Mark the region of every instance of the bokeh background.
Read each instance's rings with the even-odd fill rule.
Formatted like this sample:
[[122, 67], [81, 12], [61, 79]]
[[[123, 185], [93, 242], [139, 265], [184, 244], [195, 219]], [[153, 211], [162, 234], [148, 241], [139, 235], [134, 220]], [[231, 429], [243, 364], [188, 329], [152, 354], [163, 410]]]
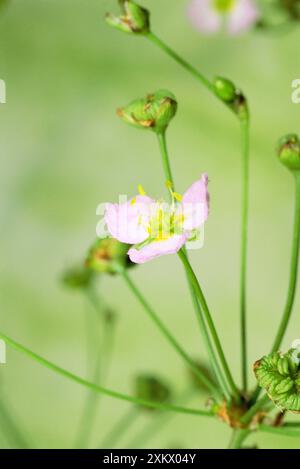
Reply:
[[[0, 13], [0, 77], [7, 83], [7, 104], [0, 105], [1, 159], [0, 184], [1, 216], [1, 330], [42, 355], [82, 376], [88, 377], [86, 327], [87, 315], [93, 314], [83, 295], [63, 288], [59, 280], [61, 272], [75, 261], [81, 261], [94, 238], [97, 219], [95, 211], [99, 202], [116, 200], [119, 193], [135, 194], [139, 182], [154, 196], [161, 196], [164, 184], [156, 141], [153, 135], [126, 126], [114, 113], [117, 107], [158, 88], [167, 88], [174, 92], [179, 102], [178, 113], [168, 132], [173, 169], [179, 191], [183, 191], [201, 172], [207, 171], [210, 177], [211, 215], [206, 227], [204, 249], [192, 253], [192, 262], [201, 282], [235, 376], [240, 380], [238, 305], [240, 199], [241, 193], [239, 131], [235, 118], [197, 82], [145, 39], [127, 36], [109, 28], [103, 22], [104, 12], [118, 9], [114, 0], [12, 0]], [[246, 93], [251, 107], [251, 196], [248, 309], [249, 313], [249, 375], [254, 386], [250, 364], [268, 352], [281, 315], [287, 288], [293, 209], [293, 178], [276, 160], [274, 147], [281, 134], [299, 130], [300, 106], [291, 103], [291, 81], [299, 76], [298, 46], [300, 38], [299, 28], [279, 37], [253, 31], [236, 39], [221, 35], [205, 38], [192, 29], [186, 18], [187, 0], [143, 0], [143, 4], [151, 9], [153, 30], [210, 78], [218, 74], [232, 78]], [[6, 364], [0, 367], [2, 397], [32, 448], [68, 448], [74, 446], [87, 391], [9, 349]], [[106, 302], [119, 314], [113, 361], [107, 383], [110, 388], [131, 394], [134, 377], [140, 371], [155, 373], [171, 385], [175, 395], [188, 386], [186, 367], [155, 328], [120, 278], [104, 277], [99, 285]], [[136, 269], [131, 275], [165, 322], [191, 355], [206, 358], [181, 266], [176, 256], [166, 256]], [[226, 426], [211, 419], [178, 415], [146, 442], [145, 447], [219, 448], [227, 446], [231, 431]], [[90, 447], [96, 447], [130, 406], [126, 403], [104, 397], [99, 403]], [[257, 434], [248, 441], [266, 448], [299, 447], [299, 440]], [[124, 448], [154, 418], [146, 414], [140, 417], [117, 445]], [[283, 345], [285, 350], [300, 334], [299, 301]], [[0, 445], [4, 449], [12, 445], [2, 419]], [[203, 406], [207, 396], [195, 393], [189, 404]], [[92, 345], [97, 354], [97, 334]]]

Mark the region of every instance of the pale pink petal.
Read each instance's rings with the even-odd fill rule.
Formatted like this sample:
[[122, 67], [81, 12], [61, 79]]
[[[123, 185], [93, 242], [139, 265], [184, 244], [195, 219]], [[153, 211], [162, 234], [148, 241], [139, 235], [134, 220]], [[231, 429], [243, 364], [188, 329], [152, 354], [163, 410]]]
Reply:
[[204, 33], [215, 33], [221, 28], [222, 24], [222, 17], [214, 8], [213, 4], [213, 0], [192, 0], [188, 8], [188, 15], [193, 25], [198, 29]]
[[131, 198], [131, 200], [123, 204], [112, 204], [110, 203], [106, 204], [105, 216], [105, 220], [108, 230], [113, 238], [115, 238], [121, 242], [131, 244], [136, 244], [145, 241], [149, 236], [147, 229], [147, 224], [149, 223], [151, 212], [151, 207], [155, 202], [150, 198], [146, 196], [136, 196], [134, 204]]
[[248, 29], [259, 19], [260, 15], [259, 11], [254, 1], [255, 0], [236, 0], [236, 3], [228, 15], [227, 22], [227, 26], [229, 33], [233, 35], [238, 34]]
[[159, 241], [153, 241], [139, 250], [133, 247], [128, 252], [129, 257], [132, 262], [140, 264], [147, 262], [157, 257], [165, 255], [177, 253], [185, 243], [187, 239], [187, 235], [174, 235], [169, 238], [165, 240]]
[[184, 216], [183, 227], [184, 230], [192, 230], [201, 226], [207, 220], [209, 212], [209, 195], [207, 187], [208, 185], [208, 178], [207, 174], [203, 174], [199, 180], [193, 183], [191, 187], [185, 192], [182, 199], [182, 203], [179, 209]]

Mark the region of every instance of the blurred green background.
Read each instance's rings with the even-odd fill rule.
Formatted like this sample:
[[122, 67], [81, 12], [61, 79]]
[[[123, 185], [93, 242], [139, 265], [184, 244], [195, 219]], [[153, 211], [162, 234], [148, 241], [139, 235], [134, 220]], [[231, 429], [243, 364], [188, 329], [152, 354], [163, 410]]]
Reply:
[[[238, 305], [240, 200], [241, 189], [239, 133], [236, 119], [188, 74], [144, 39], [122, 34], [107, 27], [102, 20], [106, 11], [117, 10], [117, 2], [105, 0], [11, 0], [0, 16], [0, 77], [7, 83], [7, 104], [0, 105], [1, 159], [0, 184], [1, 216], [1, 330], [58, 364], [83, 376], [87, 376], [86, 315], [93, 314], [82, 295], [65, 290], [59, 282], [60, 273], [75, 261], [80, 261], [94, 238], [97, 219], [95, 211], [99, 202], [116, 200], [119, 193], [135, 194], [139, 182], [154, 196], [161, 196], [164, 184], [157, 145], [153, 134], [136, 130], [125, 125], [114, 115], [117, 107], [158, 88], [169, 88], [177, 97], [180, 109], [168, 132], [173, 169], [179, 191], [183, 191], [204, 170], [210, 177], [211, 215], [206, 227], [204, 249], [192, 253], [192, 262], [202, 284], [235, 376], [240, 380]], [[299, 29], [278, 37], [253, 32], [237, 38], [218, 36], [204, 38], [192, 29], [186, 18], [187, 0], [143, 0], [143, 4], [151, 9], [153, 30], [209, 77], [219, 74], [232, 78], [247, 94], [252, 111], [250, 244], [249, 261], [249, 356], [251, 364], [268, 351], [281, 315], [287, 288], [293, 209], [293, 181], [289, 173], [276, 162], [274, 146], [281, 134], [299, 130], [300, 106], [291, 103], [291, 81], [300, 75], [298, 55]], [[73, 447], [87, 391], [9, 349], [6, 364], [0, 367], [2, 396], [33, 448]], [[100, 284], [105, 300], [119, 313], [113, 363], [107, 383], [110, 388], [131, 394], [134, 375], [142, 370], [160, 375], [179, 393], [188, 386], [185, 366], [150, 322], [121, 279], [105, 277]], [[192, 356], [205, 356], [181, 266], [176, 256], [166, 256], [138, 268], [131, 274], [165, 322]], [[227, 446], [230, 432], [226, 426], [212, 419], [179, 415], [146, 443], [148, 447], [218, 448]], [[107, 398], [101, 398], [90, 446], [94, 448], [128, 409], [128, 404]], [[262, 435], [249, 438], [264, 448], [298, 447], [300, 440]], [[282, 348], [300, 336], [299, 301]], [[151, 417], [144, 415], [119, 443], [122, 448], [150, 421]], [[0, 446], [5, 449], [10, 444], [2, 420]], [[206, 395], [196, 395], [191, 405], [204, 405]], [[249, 375], [254, 382], [249, 362]]]

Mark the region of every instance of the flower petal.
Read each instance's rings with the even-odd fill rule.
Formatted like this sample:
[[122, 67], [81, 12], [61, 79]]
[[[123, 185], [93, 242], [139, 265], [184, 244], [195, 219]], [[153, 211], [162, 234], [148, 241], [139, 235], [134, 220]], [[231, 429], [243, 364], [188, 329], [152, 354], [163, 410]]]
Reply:
[[193, 183], [191, 187], [185, 192], [182, 199], [182, 203], [180, 209], [184, 217], [183, 226], [183, 230], [192, 230], [199, 227], [207, 220], [209, 212], [209, 195], [207, 187], [208, 185], [208, 178], [207, 174], [203, 174], [199, 180]]
[[136, 244], [145, 241], [149, 236], [147, 228], [150, 219], [151, 209], [151, 205], [155, 203], [152, 199], [146, 196], [138, 196], [134, 199], [132, 199], [123, 204], [112, 204], [110, 203], [106, 204], [105, 216], [105, 220], [108, 230], [112, 236], [121, 242], [131, 244]]
[[213, 0], [192, 0], [189, 6], [188, 11], [188, 15], [193, 25], [198, 29], [204, 33], [215, 33], [221, 28], [222, 24], [222, 17], [213, 7]]
[[236, 0], [236, 4], [232, 10], [228, 15], [227, 23], [227, 27], [230, 34], [235, 35], [240, 33], [248, 29], [259, 19], [260, 15], [258, 8], [253, 0]]
[[185, 243], [187, 239], [187, 235], [183, 234], [184, 235], [174, 235], [169, 238], [165, 240], [159, 241], [154, 241], [146, 245], [139, 250], [135, 248], [131, 248], [128, 252], [129, 257], [132, 262], [140, 264], [147, 262], [153, 259], [164, 255], [173, 254], [179, 251]]

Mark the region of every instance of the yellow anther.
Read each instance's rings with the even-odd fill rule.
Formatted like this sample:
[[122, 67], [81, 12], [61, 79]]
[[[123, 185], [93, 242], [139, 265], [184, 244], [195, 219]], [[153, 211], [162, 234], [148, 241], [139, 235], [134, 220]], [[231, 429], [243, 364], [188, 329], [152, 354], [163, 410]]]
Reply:
[[138, 186], [138, 191], [141, 196], [145, 196], [147, 195], [142, 185], [140, 183]]
[[176, 192], [172, 192], [173, 197], [179, 202], [182, 202], [182, 195]]
[[136, 202], [136, 198], [133, 198], [130, 203], [130, 205], [134, 205]]
[[173, 186], [173, 184], [169, 179], [168, 181], [167, 179], [166, 184], [167, 189], [172, 190]]

